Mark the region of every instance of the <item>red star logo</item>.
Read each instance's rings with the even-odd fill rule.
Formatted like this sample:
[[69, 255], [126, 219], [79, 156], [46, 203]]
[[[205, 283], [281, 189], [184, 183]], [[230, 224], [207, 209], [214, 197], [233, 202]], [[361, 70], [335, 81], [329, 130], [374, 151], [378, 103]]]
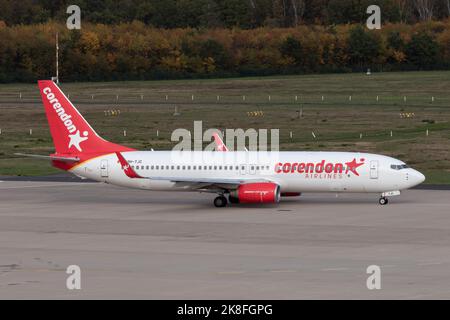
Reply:
[[356, 158], [354, 158], [353, 161], [345, 163], [347, 167], [346, 166], [346, 170], [345, 174], [348, 174], [349, 170], [350, 171], [357, 176], [359, 176], [359, 173], [357, 172], [357, 168], [363, 165], [364, 165], [364, 163], [365, 159], [360, 159], [361, 163], [357, 163]]

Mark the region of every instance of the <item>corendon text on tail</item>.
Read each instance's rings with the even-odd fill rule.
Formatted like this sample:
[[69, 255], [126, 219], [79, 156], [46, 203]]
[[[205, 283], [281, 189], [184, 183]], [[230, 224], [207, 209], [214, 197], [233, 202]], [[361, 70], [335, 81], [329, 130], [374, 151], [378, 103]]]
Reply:
[[348, 152], [237, 152], [229, 151], [218, 136], [214, 136], [219, 152], [139, 151], [106, 141], [100, 137], [86, 121], [54, 82], [47, 80], [41, 80], [39, 86], [56, 152], [48, 157], [54, 166], [83, 177], [120, 186], [139, 189], [187, 192], [206, 192], [218, 195], [214, 200], [215, 207], [223, 207], [230, 203], [278, 203], [283, 197], [298, 196], [304, 192], [346, 192], [379, 193], [379, 204], [387, 204], [389, 196], [399, 195], [401, 190], [409, 189], [423, 182], [425, 178], [421, 173], [409, 167], [402, 161], [389, 157], [375, 154]]

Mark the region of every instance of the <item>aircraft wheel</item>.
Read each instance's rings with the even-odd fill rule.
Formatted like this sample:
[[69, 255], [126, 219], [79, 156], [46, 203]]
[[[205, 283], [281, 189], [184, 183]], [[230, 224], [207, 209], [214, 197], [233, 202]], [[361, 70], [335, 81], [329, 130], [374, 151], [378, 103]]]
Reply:
[[219, 196], [214, 199], [214, 203], [215, 207], [219, 208], [221, 207], [225, 207], [227, 204], [227, 199], [223, 196]]
[[386, 197], [381, 197], [379, 200], [379, 204], [382, 205], [387, 205], [389, 201], [388, 200]]

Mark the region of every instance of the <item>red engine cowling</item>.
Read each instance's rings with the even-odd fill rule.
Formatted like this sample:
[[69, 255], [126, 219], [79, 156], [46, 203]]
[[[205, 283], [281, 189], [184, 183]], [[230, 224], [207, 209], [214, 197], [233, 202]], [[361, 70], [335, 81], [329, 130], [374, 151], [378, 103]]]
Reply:
[[230, 192], [230, 202], [235, 203], [278, 203], [280, 200], [280, 186], [274, 183], [250, 183], [241, 185], [234, 191]]

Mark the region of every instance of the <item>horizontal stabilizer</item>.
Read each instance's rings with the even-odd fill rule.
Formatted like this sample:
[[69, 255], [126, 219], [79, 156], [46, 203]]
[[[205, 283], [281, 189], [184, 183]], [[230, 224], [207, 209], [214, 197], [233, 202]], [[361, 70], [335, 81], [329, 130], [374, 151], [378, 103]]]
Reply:
[[16, 153], [13, 155], [19, 156], [30, 157], [35, 158], [48, 160], [52, 160], [66, 162], [79, 162], [80, 160], [80, 158], [76, 157], [71, 157], [53, 156], [48, 156], [40, 155], [28, 154]]

